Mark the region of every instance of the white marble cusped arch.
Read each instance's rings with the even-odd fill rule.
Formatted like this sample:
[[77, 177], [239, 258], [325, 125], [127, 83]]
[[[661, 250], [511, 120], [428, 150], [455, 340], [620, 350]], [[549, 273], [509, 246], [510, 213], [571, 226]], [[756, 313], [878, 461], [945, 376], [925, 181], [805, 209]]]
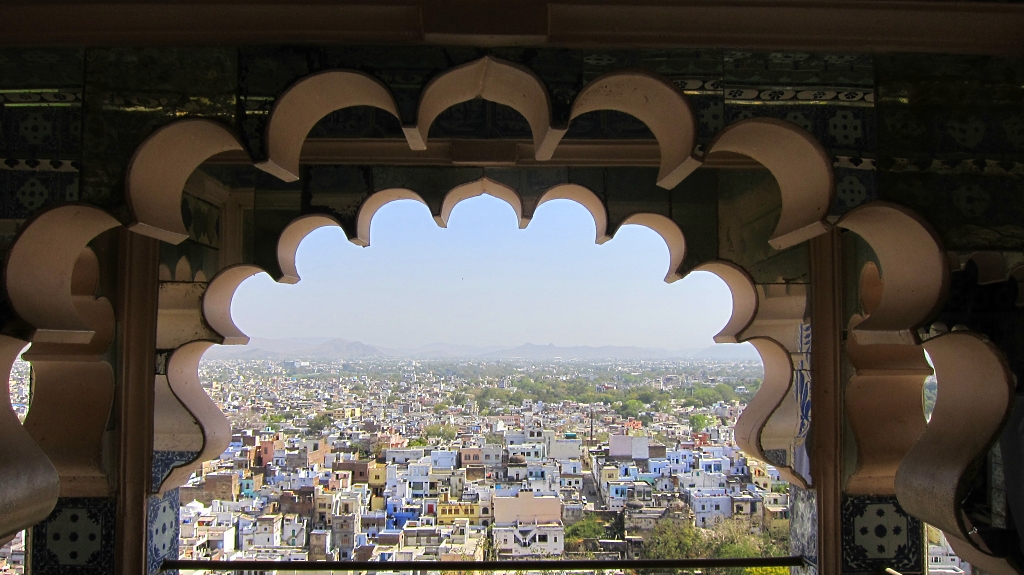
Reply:
[[[24, 324], [14, 329], [25, 332], [28, 340], [39, 343], [35, 359], [55, 369], [43, 369], [46, 387], [34, 401], [31, 430], [20, 423], [10, 404], [9, 381], [11, 367], [27, 341], [0, 334], [0, 369], [4, 370], [4, 388], [0, 394], [0, 430], [5, 441], [0, 442], [0, 514], [5, 518], [0, 527], [0, 540], [45, 518], [56, 504], [58, 496], [105, 495], [108, 485], [98, 457], [113, 387], [111, 367], [99, 357], [109, 345], [114, 331], [112, 308], [107, 300], [93, 296], [98, 275], [97, 260], [87, 245], [100, 234], [121, 224], [107, 212], [82, 204], [66, 204], [44, 210], [25, 223], [9, 249], [4, 269], [4, 283], [12, 309]], [[90, 395], [80, 407], [89, 412], [64, 427], [68, 406], [55, 405], [76, 388]], [[70, 447], [48, 439], [83, 425], [85, 432]], [[53, 384], [65, 385], [66, 390], [54, 389]], [[68, 472], [67, 485], [62, 485], [63, 474]], [[51, 455], [61, 467], [59, 474]]]
[[665, 279], [665, 283], [672, 283], [683, 278], [687, 272], [682, 268], [686, 253], [686, 241], [683, 232], [675, 222], [669, 217], [659, 214], [642, 212], [630, 215], [621, 222], [620, 226], [634, 224], [646, 227], [656, 232], [665, 242], [669, 251], [669, 267]]
[[517, 224], [520, 229], [525, 229], [531, 220], [523, 215], [523, 202], [517, 191], [507, 186], [484, 177], [484, 178], [454, 187], [444, 197], [439, 215], [435, 216], [435, 220], [439, 226], [446, 227], [454, 207], [461, 201], [483, 195], [488, 195], [508, 203], [516, 213]]
[[882, 284], [881, 294], [875, 310], [854, 328], [853, 334], [861, 344], [918, 344], [916, 331], [938, 308], [945, 299], [949, 286], [949, 262], [936, 233], [926, 221], [914, 212], [896, 204], [876, 201], [856, 208], [841, 218], [836, 225], [860, 235], [871, 247], [879, 259]]
[[89, 242], [102, 233], [120, 225], [113, 216], [97, 208], [81, 204], [65, 204], [41, 212], [25, 224], [9, 250], [4, 272], [5, 287], [15, 313], [31, 327], [31, 341], [62, 343], [88, 343], [96, 332], [79, 316], [72, 288], [76, 264]]
[[542, 194], [538, 200], [535, 209], [547, 201], [562, 199], [571, 200], [584, 207], [593, 217], [595, 224], [595, 242], [599, 245], [609, 241], [612, 237], [608, 232], [609, 223], [607, 210], [603, 202], [592, 190], [577, 184], [560, 184], [549, 189]]
[[[775, 249], [786, 249], [826, 232], [829, 227], [825, 221], [833, 201], [835, 189], [831, 158], [826, 149], [809, 133], [792, 123], [770, 118], [751, 118], [731, 125], [720, 131], [709, 144], [705, 156], [719, 152], [728, 152], [745, 155], [761, 164], [771, 172], [778, 184], [781, 193], [782, 209], [779, 221], [769, 242]], [[698, 163], [691, 163], [691, 168], [696, 169]]]
[[[810, 482], [796, 467], [790, 456], [795, 450], [794, 443], [800, 439], [801, 418], [800, 401], [796, 394], [794, 357], [806, 358], [801, 345], [802, 333], [801, 327], [806, 314], [806, 291], [784, 289], [779, 293], [768, 286], [758, 286], [744, 269], [729, 261], [711, 261], [696, 267], [694, 271], [706, 271], [714, 274], [725, 282], [730, 291], [733, 304], [730, 318], [714, 340], [718, 343], [751, 343], [761, 358], [764, 371], [762, 385], [737, 420], [735, 430], [737, 443], [745, 453], [775, 466], [783, 478], [792, 483], [806, 488]], [[785, 462], [767, 454], [781, 449], [787, 454]]]
[[702, 264], [693, 271], [704, 271], [712, 273], [724, 281], [730, 292], [732, 299], [732, 312], [727, 323], [714, 338], [715, 343], [738, 343], [743, 341], [741, 333], [748, 328], [756, 315], [758, 308], [758, 297], [756, 288], [753, 280], [743, 268], [731, 262], [718, 260]]
[[284, 181], [298, 181], [301, 150], [306, 137], [318, 121], [332, 112], [353, 106], [371, 106], [385, 111], [398, 118], [399, 114], [393, 95], [383, 83], [369, 75], [351, 70], [331, 70], [304, 77], [287, 89], [275, 102], [270, 114], [266, 130], [267, 160], [257, 163], [256, 167]]
[[939, 388], [930, 422], [918, 440], [901, 462], [895, 476], [895, 491], [902, 507], [909, 513], [987, 555], [993, 554], [971, 524], [961, 507], [969, 486], [968, 476], [972, 471], [976, 460], [992, 446], [1010, 414], [1014, 396], [1013, 376], [1005, 358], [995, 345], [982, 335], [968, 331], [953, 331], [928, 340], [923, 344], [933, 364]]
[[231, 303], [238, 288], [245, 279], [265, 271], [258, 266], [246, 264], [240, 264], [224, 268], [212, 279], [203, 296], [202, 303], [202, 314], [204, 319], [221, 338], [220, 344], [227, 345], [246, 345], [250, 339], [235, 324], [231, 315]]
[[90, 248], [84, 248], [76, 262], [72, 278], [72, 297], [79, 316], [93, 331], [93, 337], [87, 343], [60, 343], [37, 341], [21, 357], [32, 365], [33, 387], [32, 407], [24, 421], [24, 426], [47, 455], [61, 477], [61, 497], [106, 496], [110, 490], [110, 482], [103, 461], [104, 438], [114, 401], [115, 385], [114, 369], [104, 357], [114, 339], [116, 325], [114, 308], [108, 298], [96, 296], [100, 273], [98, 258]]
[[478, 97], [510, 107], [522, 114], [530, 126], [534, 142], [535, 152], [540, 149], [551, 128], [551, 106], [547, 89], [538, 77], [528, 69], [498, 58], [486, 56], [476, 60], [450, 69], [431, 80], [423, 90], [419, 102], [416, 125], [404, 127], [404, 131], [411, 148], [415, 150], [425, 150], [430, 128], [437, 116], [452, 106]]
[[[571, 109], [569, 121], [585, 113], [601, 110], [624, 112], [640, 120], [650, 129], [659, 145], [661, 156], [657, 185], [667, 189], [675, 188], [692, 170], [689, 166], [696, 143], [696, 124], [691, 106], [683, 93], [668, 79], [643, 71], [615, 71], [597, 78], [586, 85], [575, 98]], [[549, 130], [537, 154], [537, 160], [549, 160], [569, 127]]]
[[379, 209], [390, 202], [401, 200], [415, 200], [427, 206], [427, 202], [416, 192], [406, 188], [389, 188], [375, 192], [369, 196], [360, 204], [356, 218], [356, 236], [349, 238], [351, 242], [362, 247], [370, 246], [370, 235], [372, 219]]
[[205, 341], [193, 341], [178, 348], [171, 353], [166, 365], [166, 380], [175, 397], [194, 419], [202, 431], [202, 445], [194, 459], [175, 467], [159, 486], [153, 485], [152, 490], [161, 494], [182, 484], [191, 475], [193, 466], [197, 463], [219, 457], [229, 446], [231, 438], [231, 428], [226, 416], [209, 397], [200, 383], [198, 369], [202, 356], [215, 342]]
[[188, 232], [181, 218], [181, 198], [186, 181], [201, 163], [220, 152], [244, 150], [236, 134], [220, 123], [204, 119], [184, 119], [172, 122], [158, 129], [141, 143], [130, 160], [126, 176], [126, 190], [127, 202], [134, 221], [128, 226], [131, 231], [177, 245], [188, 238]]
[[299, 217], [292, 221], [282, 232], [278, 240], [277, 253], [278, 263], [282, 273], [279, 283], [293, 284], [300, 282], [296, 261], [296, 255], [301, 241], [312, 231], [325, 227], [340, 227], [339, 222], [331, 216], [320, 214], [307, 214]]

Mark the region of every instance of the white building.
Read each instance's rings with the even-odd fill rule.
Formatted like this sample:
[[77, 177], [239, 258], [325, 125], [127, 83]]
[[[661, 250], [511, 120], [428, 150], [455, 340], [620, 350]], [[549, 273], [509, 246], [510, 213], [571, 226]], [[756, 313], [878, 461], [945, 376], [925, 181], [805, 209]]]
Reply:
[[432, 467], [438, 469], [454, 469], [456, 466], [458, 451], [452, 450], [433, 450], [430, 455], [430, 462]]
[[971, 567], [967, 562], [960, 559], [949, 544], [944, 535], [941, 531], [935, 530], [939, 535], [939, 541], [937, 545], [928, 545], [928, 565], [927, 570], [930, 575], [970, 575], [972, 572]]
[[513, 525], [493, 527], [492, 534], [494, 545], [500, 559], [516, 558], [532, 556], [547, 557], [556, 557], [561, 556], [564, 550], [564, 528], [560, 519], [556, 522], [544, 523], [518, 523]]
[[649, 459], [649, 438], [644, 436], [613, 435], [609, 437], [609, 457], [614, 458]]
[[687, 489], [688, 503], [695, 516], [695, 524], [699, 527], [707, 527], [732, 516], [732, 499], [723, 488], [714, 488], [710, 489]]
[[282, 545], [282, 536], [283, 518], [281, 514], [274, 514], [270, 515], [263, 515], [257, 518], [255, 529], [253, 535], [253, 545], [256, 547], [277, 547]]
[[307, 534], [307, 520], [296, 514], [285, 514], [282, 525], [282, 541], [284, 545], [295, 547], [305, 547]]

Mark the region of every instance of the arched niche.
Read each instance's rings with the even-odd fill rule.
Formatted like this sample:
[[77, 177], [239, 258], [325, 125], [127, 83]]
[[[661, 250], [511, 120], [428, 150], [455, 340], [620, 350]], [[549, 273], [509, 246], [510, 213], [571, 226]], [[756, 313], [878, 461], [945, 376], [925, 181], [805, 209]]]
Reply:
[[10, 374], [12, 366], [27, 342], [0, 334], [0, 377], [5, 382], [0, 388], [0, 437], [4, 437], [0, 444], [0, 518], [0, 541], [6, 540], [18, 532], [44, 520], [55, 507], [60, 491], [60, 481], [57, 471], [44, 452], [22, 425], [10, 402]]
[[417, 125], [403, 128], [411, 148], [415, 150], [425, 150], [429, 130], [434, 120], [445, 110], [452, 106], [478, 97], [513, 108], [524, 116], [530, 126], [533, 136], [535, 152], [540, 149], [550, 129], [551, 117], [550, 99], [545, 87], [532, 71], [500, 59], [487, 56], [451, 69], [431, 80], [421, 94], [417, 117]]
[[191, 282], [193, 278], [192, 268], [187, 256], [183, 255], [179, 259], [176, 264], [174, 274], [173, 280], [177, 282]]
[[158, 129], [139, 145], [130, 161], [126, 176], [127, 199], [134, 223], [128, 226], [131, 231], [177, 245], [188, 237], [188, 232], [181, 218], [182, 191], [188, 178], [202, 162], [219, 153], [229, 151], [242, 151], [243, 147], [233, 132], [221, 124], [207, 119], [186, 119], [172, 122]]
[[348, 70], [331, 70], [304, 77], [287, 89], [275, 102], [268, 121], [266, 138], [268, 160], [256, 164], [256, 167], [285, 181], [298, 181], [301, 150], [306, 137], [319, 120], [335, 111], [354, 106], [371, 106], [385, 111], [398, 118], [399, 114], [393, 95], [380, 81], [364, 73]]
[[880, 266], [882, 285], [881, 294], [873, 312], [852, 330], [858, 344], [899, 344], [912, 345], [918, 343], [916, 329], [934, 313], [945, 299], [949, 284], [949, 267], [947, 257], [934, 231], [922, 218], [907, 208], [891, 203], [875, 201], [856, 208], [839, 220], [836, 225], [856, 233], [868, 243], [877, 256]]
[[[643, 71], [615, 71], [597, 78], [586, 85], [579, 93], [572, 104], [569, 121], [583, 114], [600, 110], [611, 110], [626, 113], [642, 121], [653, 133], [659, 145], [661, 160], [657, 183], [660, 187], [671, 189], [678, 185], [693, 169], [686, 161], [691, 160], [696, 141], [696, 125], [692, 110], [684, 94], [668, 79]], [[549, 160], [568, 129], [567, 127], [549, 130], [536, 155], [538, 160]]]
[[608, 216], [606, 207], [599, 197], [592, 190], [577, 184], [563, 184], [551, 188], [542, 194], [536, 204], [534, 210], [545, 202], [558, 199], [565, 199], [573, 201], [581, 205], [590, 212], [594, 220], [596, 229], [596, 243], [600, 245], [612, 239], [608, 232]]
[[672, 283], [682, 278], [685, 274], [681, 269], [685, 254], [685, 238], [682, 231], [676, 223], [666, 216], [650, 213], [638, 213], [629, 216], [622, 221], [621, 225], [637, 224], [653, 230], [664, 240], [669, 250], [669, 268], [665, 279], [666, 283]]
[[440, 227], [447, 227], [451, 212], [458, 203], [464, 200], [485, 194], [502, 200], [509, 204], [515, 211], [519, 229], [525, 229], [531, 219], [523, 216], [523, 202], [517, 191], [511, 188], [487, 178], [482, 179], [454, 187], [445, 195], [439, 215], [434, 218]]
[[994, 444], [1009, 415], [1014, 397], [1014, 384], [1011, 372], [1003, 356], [995, 346], [982, 335], [968, 331], [954, 331], [930, 339], [923, 344], [933, 364], [938, 388], [938, 393], [930, 421], [915, 445], [903, 459], [895, 475], [895, 491], [900, 504], [907, 512], [940, 529], [950, 538], [955, 538], [986, 555], [993, 553], [961, 508], [970, 487], [973, 474], [981, 472], [976, 463]]
[[[729, 152], [747, 156], [761, 164], [771, 172], [778, 184], [781, 193], [782, 209], [779, 221], [769, 242], [772, 247], [780, 250], [796, 245], [827, 231], [829, 227], [825, 221], [834, 198], [835, 188], [831, 159], [827, 151], [813, 136], [794, 124], [770, 118], [751, 118], [728, 126], [718, 133], [708, 146], [705, 158], [718, 152]], [[699, 162], [690, 162], [691, 171], [699, 166]]]
[[79, 204], [65, 204], [41, 212], [25, 224], [9, 250], [4, 273], [4, 281], [11, 304], [17, 314], [28, 326], [31, 342], [88, 344], [96, 332], [80, 314], [72, 289], [74, 272], [76, 263], [89, 242], [101, 233], [120, 225], [113, 216], [97, 208]]

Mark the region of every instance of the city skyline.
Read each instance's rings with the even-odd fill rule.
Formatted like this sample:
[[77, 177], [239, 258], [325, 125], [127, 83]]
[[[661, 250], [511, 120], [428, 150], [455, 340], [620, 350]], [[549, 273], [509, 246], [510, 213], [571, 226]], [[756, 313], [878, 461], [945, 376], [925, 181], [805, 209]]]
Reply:
[[[447, 229], [438, 228], [424, 205], [408, 200], [385, 205], [373, 218], [370, 248], [360, 248], [346, 241], [339, 228], [320, 229], [307, 236], [298, 252], [298, 265], [302, 281], [296, 285], [275, 284], [265, 273], [245, 281], [237, 293], [231, 310], [237, 323], [249, 336], [263, 338], [325, 337], [352, 340], [390, 348], [412, 348], [436, 343], [512, 347], [528, 343], [567, 346], [631, 346], [674, 350], [708, 348], [731, 313], [731, 297], [723, 281], [709, 273], [695, 272], [671, 285], [663, 281], [669, 262], [667, 246], [657, 233], [640, 226], [623, 226], [611, 241], [595, 246], [593, 217], [581, 206], [566, 200], [548, 202], [540, 206], [526, 230], [518, 230], [511, 206], [488, 195], [461, 202], [452, 212]], [[611, 316], [603, 310], [619, 310]]]

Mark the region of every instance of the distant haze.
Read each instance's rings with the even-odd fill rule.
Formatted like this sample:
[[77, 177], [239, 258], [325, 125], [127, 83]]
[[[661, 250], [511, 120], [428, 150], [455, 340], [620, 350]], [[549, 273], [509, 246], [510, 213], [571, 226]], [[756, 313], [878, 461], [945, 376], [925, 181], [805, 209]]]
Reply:
[[[424, 205], [409, 200], [384, 206], [373, 218], [370, 247], [360, 248], [347, 241], [339, 228], [317, 229], [302, 242], [297, 258], [301, 281], [296, 285], [276, 284], [264, 273], [247, 280], [235, 296], [232, 309], [236, 324], [251, 337], [264, 339], [321, 338], [313, 347], [341, 338], [337, 346], [361, 345], [392, 350], [414, 350], [433, 345], [441, 355], [487, 355], [529, 344], [573, 348], [598, 347], [635, 348], [632, 353], [676, 354], [681, 350], [703, 350], [713, 345], [712, 337], [724, 326], [731, 312], [731, 296], [723, 281], [708, 273], [695, 273], [671, 285], [662, 281], [668, 269], [668, 250], [660, 236], [642, 226], [623, 226], [611, 241], [596, 246], [594, 220], [583, 207], [565, 200], [550, 201], [540, 207], [526, 230], [517, 229], [515, 212], [506, 203], [486, 195], [461, 202], [453, 211], [447, 229], [438, 228]], [[456, 354], [444, 346], [467, 348]], [[524, 353], [547, 353], [526, 347]]]
[[478, 347], [468, 345], [434, 344], [411, 349], [396, 349], [340, 339], [308, 338], [278, 339], [255, 338], [246, 346], [216, 346], [204, 355], [205, 359], [292, 360], [302, 359], [325, 360], [342, 360], [377, 357], [404, 357], [426, 359], [456, 358], [489, 360], [510, 359], [537, 360], [558, 358], [603, 360], [607, 359], [636, 360], [675, 359], [708, 359], [728, 361], [761, 360], [756, 350], [748, 344], [729, 344], [700, 349], [667, 350], [624, 346], [582, 346], [564, 347], [552, 345], [525, 344], [511, 348]]

